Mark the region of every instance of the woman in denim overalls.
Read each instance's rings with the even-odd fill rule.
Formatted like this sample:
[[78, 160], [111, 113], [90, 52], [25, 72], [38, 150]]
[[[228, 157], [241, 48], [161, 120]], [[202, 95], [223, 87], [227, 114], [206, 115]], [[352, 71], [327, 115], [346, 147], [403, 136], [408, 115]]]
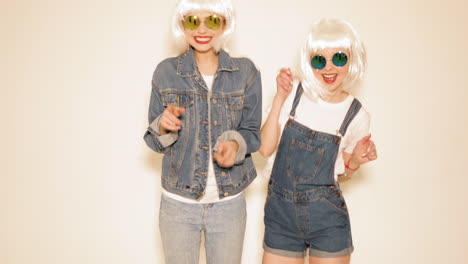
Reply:
[[239, 264], [241, 260], [246, 218], [246, 205], [243, 191], [257, 176], [251, 155], [260, 146], [261, 102], [262, 97], [260, 73], [252, 62], [246, 58], [233, 58], [223, 48], [227, 38], [234, 30], [235, 18], [230, 0], [180, 0], [177, 4], [173, 22], [173, 32], [183, 51], [179, 56], [166, 59], [158, 64], [153, 76], [151, 99], [149, 109], [149, 126], [144, 138], [148, 146], [156, 152], [164, 153], [162, 164], [161, 180], [163, 189], [159, 214], [159, 224], [166, 264], [196, 264], [199, 260], [201, 235], [204, 233], [207, 263]]
[[[259, 152], [266, 157], [276, 152], [270, 179], [264, 219], [265, 223], [264, 252], [263, 263], [303, 263], [305, 254], [309, 249], [309, 263], [349, 263], [353, 248], [350, 224], [347, 208], [337, 180], [352, 175], [361, 165], [377, 158], [375, 146], [369, 135], [369, 115], [360, 102], [346, 91], [353, 87], [361, 78], [365, 68], [365, 50], [351, 25], [345, 21], [324, 19], [314, 24], [302, 50], [300, 82], [297, 87], [292, 103], [287, 99], [293, 88], [293, 77], [290, 69], [282, 69], [277, 78], [277, 92], [269, 115], [261, 130], [262, 142]], [[281, 134], [281, 126], [285, 126]]]

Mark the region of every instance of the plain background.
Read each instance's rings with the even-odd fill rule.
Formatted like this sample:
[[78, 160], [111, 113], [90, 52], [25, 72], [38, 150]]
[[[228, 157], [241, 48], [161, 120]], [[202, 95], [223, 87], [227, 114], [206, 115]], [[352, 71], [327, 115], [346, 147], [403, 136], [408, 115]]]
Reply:
[[[147, 148], [142, 138], [146, 129], [151, 77], [157, 63], [174, 53], [169, 25], [174, 3], [166, 0], [81, 0], [18, 0], [2, 2], [0, 10], [0, 74], [1, 78], [0, 115], [0, 264], [98, 264], [163, 263], [158, 224], [161, 156]], [[466, 263], [465, 256], [468, 250], [467, 175], [467, 72], [468, 52], [466, 4], [461, 0], [324, 1], [296, 0], [282, 1], [260, 0], [236, 0], [238, 26], [231, 42], [232, 55], [250, 57], [262, 72], [265, 111], [275, 92], [275, 77], [280, 67], [294, 66], [303, 40], [311, 23], [321, 17], [344, 18], [356, 27], [367, 47], [369, 66], [365, 81], [357, 94], [372, 116], [372, 133], [379, 150], [379, 159], [363, 168], [354, 178], [343, 185], [351, 216], [355, 250], [351, 263], [367, 264], [414, 263]], [[243, 264], [260, 263], [262, 253], [263, 219], [266, 180], [260, 177], [247, 189], [248, 219], [243, 259]], [[255, 161], [260, 172], [265, 167], [265, 160], [255, 153]]]

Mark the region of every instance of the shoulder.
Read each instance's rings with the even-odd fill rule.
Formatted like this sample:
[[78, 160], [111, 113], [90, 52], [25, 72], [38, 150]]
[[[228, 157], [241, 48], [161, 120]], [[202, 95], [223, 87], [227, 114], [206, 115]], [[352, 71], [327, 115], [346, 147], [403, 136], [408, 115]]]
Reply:
[[258, 69], [254, 63], [250, 58], [244, 57], [240, 57], [236, 58], [232, 58], [237, 62], [238, 65], [248, 68], [258, 70]]
[[260, 72], [252, 60], [246, 57], [231, 57], [232, 67], [229, 71], [234, 75], [237, 80], [239, 80], [244, 83], [246, 83], [248, 87], [255, 83], [260, 84], [261, 75]]
[[370, 128], [371, 115], [370, 114], [365, 107], [364, 107], [361, 102], [361, 107], [356, 115], [350, 124], [349, 128], [350, 132], [354, 134], [355, 133], [359, 134], [359, 136], [361, 136], [368, 133]]
[[369, 134], [370, 130], [370, 120], [371, 118], [369, 112], [362, 105], [359, 111], [354, 118], [350, 124], [346, 133], [345, 139], [343, 143], [344, 148], [347, 153], [352, 153], [355, 146], [358, 141]]
[[361, 103], [361, 107], [358, 113], [356, 114], [355, 119], [356, 121], [369, 123], [371, 118], [370, 114], [364, 106], [361, 101], [357, 100]]
[[249, 73], [256, 72], [254, 73], [259, 72], [259, 69], [258, 68], [250, 58], [244, 57], [231, 57], [233, 64], [234, 65], [239, 68], [240, 71], [243, 72]]
[[153, 79], [158, 79], [162, 77], [163, 76], [168, 76], [168, 74], [175, 74], [177, 71], [177, 57], [171, 57], [165, 59], [159, 63], [154, 71], [153, 75]]

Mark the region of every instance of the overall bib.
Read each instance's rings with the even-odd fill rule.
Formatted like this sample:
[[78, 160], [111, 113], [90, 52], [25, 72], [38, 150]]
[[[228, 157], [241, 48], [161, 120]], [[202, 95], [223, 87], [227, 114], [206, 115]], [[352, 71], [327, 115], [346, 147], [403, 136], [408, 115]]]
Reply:
[[335, 181], [334, 171], [336, 159], [338, 154], [341, 137], [345, 135], [347, 128], [362, 106], [356, 98], [352, 103], [336, 135], [321, 132], [310, 129], [294, 120], [295, 112], [303, 91], [302, 85], [299, 83], [290, 114], [290, 118], [284, 127], [278, 148], [269, 184], [264, 218], [265, 226], [264, 249], [273, 254], [289, 257], [304, 257], [307, 248], [309, 248], [309, 255], [317, 257], [336, 257], [350, 255], [353, 249], [349, 217], [346, 205], [339, 186]]

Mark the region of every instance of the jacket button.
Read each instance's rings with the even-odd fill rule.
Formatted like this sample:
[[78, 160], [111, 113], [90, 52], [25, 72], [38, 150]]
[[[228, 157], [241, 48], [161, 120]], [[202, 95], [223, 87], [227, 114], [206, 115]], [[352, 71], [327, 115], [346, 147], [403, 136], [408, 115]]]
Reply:
[[222, 176], [226, 176], [226, 174], [224, 171], [222, 172], [221, 173]]
[[218, 124], [216, 120], [212, 123], [216, 126]]
[[213, 99], [212, 102], [213, 104], [217, 104], [217, 100], [215, 99]]
[[225, 192], [224, 195], [226, 197], [230, 194], [227, 192]]
[[340, 193], [336, 193], [335, 196], [335, 197], [340, 198], [341, 197]]

